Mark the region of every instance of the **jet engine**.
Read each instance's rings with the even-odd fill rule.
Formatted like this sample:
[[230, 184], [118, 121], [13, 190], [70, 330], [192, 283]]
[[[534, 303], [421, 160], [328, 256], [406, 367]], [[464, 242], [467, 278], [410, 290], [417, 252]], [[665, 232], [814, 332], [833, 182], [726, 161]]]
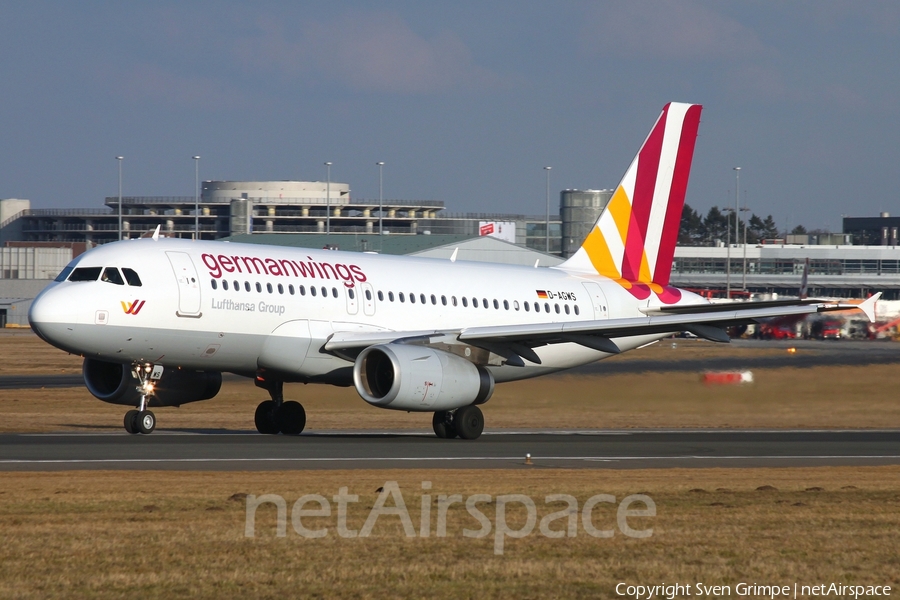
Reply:
[[453, 354], [423, 346], [391, 343], [371, 346], [360, 353], [355, 362], [353, 373], [354, 384], [359, 395], [367, 402], [378, 407], [400, 410], [428, 412], [450, 410], [473, 404], [482, 404], [490, 398], [494, 389], [494, 379], [491, 373], [484, 368]]
[[[150, 399], [149, 406], [153, 407], [168, 406], [179, 406], [186, 403], [213, 398], [220, 390], [222, 380], [221, 373], [178, 369], [165, 369], [161, 378], [155, 382], [153, 395]], [[88, 391], [97, 398], [105, 402], [113, 404], [136, 406], [140, 400], [140, 395], [137, 389], [139, 382], [134, 376], [129, 365], [86, 358], [83, 364], [83, 378]]]

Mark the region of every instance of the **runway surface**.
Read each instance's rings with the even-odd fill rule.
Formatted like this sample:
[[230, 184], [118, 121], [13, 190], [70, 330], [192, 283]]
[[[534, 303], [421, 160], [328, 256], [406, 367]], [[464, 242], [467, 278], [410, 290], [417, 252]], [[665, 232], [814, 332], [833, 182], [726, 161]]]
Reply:
[[[487, 432], [477, 441], [441, 440], [429, 432], [344, 432], [310, 433], [294, 437], [261, 435], [254, 432], [187, 432], [159, 431], [147, 436], [123, 433], [21, 434], [0, 434], [0, 470], [13, 471], [98, 469], [143, 470], [273, 470], [415, 468], [616, 468], [674, 468], [900, 465], [900, 430], [857, 431], [703, 430], [677, 431], [593, 431]], [[525, 465], [526, 454], [531, 454], [533, 465]]]

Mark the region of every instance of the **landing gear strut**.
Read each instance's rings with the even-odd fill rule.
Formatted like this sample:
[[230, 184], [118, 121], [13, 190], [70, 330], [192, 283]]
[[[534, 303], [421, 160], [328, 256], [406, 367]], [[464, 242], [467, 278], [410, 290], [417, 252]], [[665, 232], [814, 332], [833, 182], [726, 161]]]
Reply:
[[451, 439], [458, 436], [463, 439], [477, 439], [483, 431], [484, 425], [484, 419], [482, 411], [476, 406], [471, 405], [459, 408], [455, 411], [438, 411], [434, 413], [433, 422], [433, 428], [437, 436], [444, 439]]
[[124, 429], [131, 434], [150, 434], [155, 430], [156, 422], [154, 413], [148, 409], [150, 399], [154, 390], [154, 381], [159, 379], [162, 374], [162, 367], [149, 364], [134, 364], [132, 368], [132, 373], [139, 382], [137, 390], [140, 395], [140, 402], [137, 410], [131, 410], [126, 413], [124, 420]]
[[280, 433], [288, 435], [299, 435], [303, 430], [306, 423], [306, 412], [300, 403], [293, 401], [283, 401], [283, 381], [276, 379], [269, 379], [260, 373], [255, 380], [257, 386], [265, 389], [269, 392], [271, 399], [260, 403], [256, 409], [255, 418], [255, 426], [260, 433], [273, 435]]

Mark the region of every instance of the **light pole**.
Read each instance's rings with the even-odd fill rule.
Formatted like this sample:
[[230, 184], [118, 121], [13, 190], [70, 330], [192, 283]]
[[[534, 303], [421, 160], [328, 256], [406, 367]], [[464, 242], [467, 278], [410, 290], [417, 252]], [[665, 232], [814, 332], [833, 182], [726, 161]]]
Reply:
[[380, 161], [375, 164], [379, 167], [379, 235], [383, 235], [383, 167], [385, 163], [382, 161]]
[[550, 248], [550, 233], [549, 229], [550, 221], [550, 176], [551, 166], [545, 166], [544, 169], [546, 172], [546, 253], [549, 254]]
[[199, 183], [199, 161], [201, 157], [198, 154], [192, 157], [195, 163], [195, 239], [200, 240], [199, 221], [199, 198], [200, 194]]
[[333, 163], [330, 161], [323, 163], [326, 167], [327, 182], [326, 187], [326, 235], [330, 235], [330, 168]]
[[730, 293], [731, 289], [730, 284], [730, 228], [731, 221], [729, 213], [735, 209], [729, 208], [723, 208], [722, 212], [726, 213], [726, 288], [726, 298], [730, 300]]
[[123, 156], [116, 156], [115, 158], [118, 164], [118, 239], [121, 241], [123, 237], [122, 220], [122, 162], [124, 158]]
[[[742, 290], [746, 292], [747, 256], [747, 233], [748, 221], [745, 217], [743, 232], [743, 248], [742, 281]], [[740, 208], [740, 212], [748, 212], [751, 210], [745, 206]]]
[[736, 244], [739, 240], [739, 178], [741, 168], [740, 166], [732, 168], [736, 173], [736, 191], [735, 218], [735, 238]]

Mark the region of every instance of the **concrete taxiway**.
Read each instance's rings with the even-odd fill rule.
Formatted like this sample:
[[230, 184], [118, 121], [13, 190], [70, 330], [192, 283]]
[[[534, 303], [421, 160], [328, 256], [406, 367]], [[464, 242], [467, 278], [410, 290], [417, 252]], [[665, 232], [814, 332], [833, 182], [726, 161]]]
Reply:
[[[275, 470], [409, 468], [674, 468], [900, 465], [900, 430], [791, 431], [775, 430], [680, 430], [656, 431], [612, 430], [608, 431], [488, 431], [477, 441], [441, 440], [426, 432], [346, 432], [306, 433], [300, 436], [269, 436], [248, 432], [215, 432], [159, 431], [147, 436], [123, 433], [21, 434], [0, 434], [0, 470], [12, 471], [99, 469], [142, 470]], [[530, 454], [533, 465], [526, 465], [525, 454]]]

